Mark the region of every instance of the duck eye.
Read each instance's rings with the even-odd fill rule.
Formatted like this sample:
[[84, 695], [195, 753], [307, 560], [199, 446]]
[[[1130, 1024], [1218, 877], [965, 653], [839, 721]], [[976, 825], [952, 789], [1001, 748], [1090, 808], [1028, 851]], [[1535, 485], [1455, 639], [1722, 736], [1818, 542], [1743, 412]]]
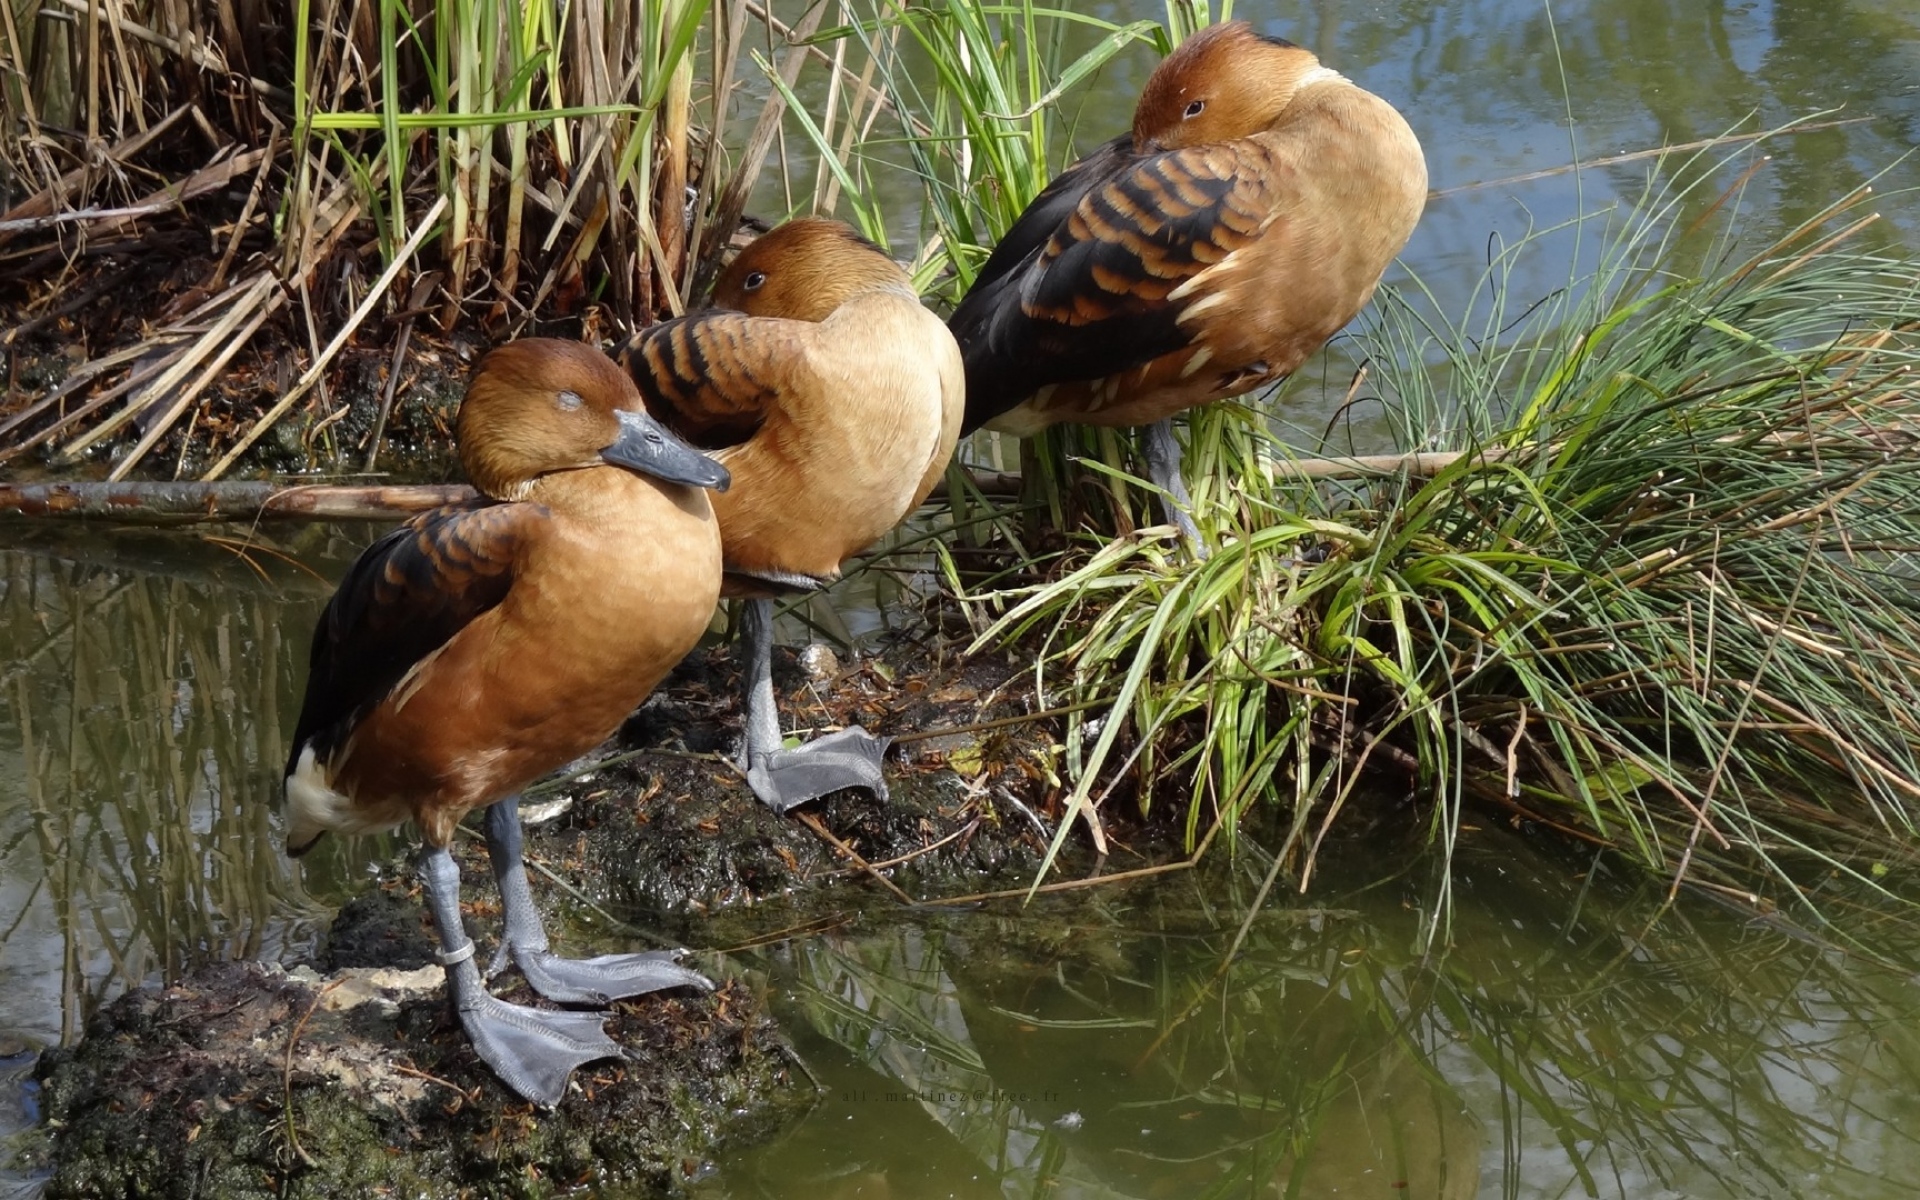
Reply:
[[569, 390], [562, 390], [555, 396], [556, 404], [561, 410], [570, 412], [579, 409], [583, 403], [582, 397], [576, 392]]
[[1203, 99], [1196, 99], [1188, 104], [1183, 113], [1183, 119], [1191, 119], [1201, 114], [1204, 110], [1207, 102]]
[[766, 273], [759, 271], [753, 271], [748, 273], [742, 285], [744, 290], [751, 291], [759, 289], [766, 281]]

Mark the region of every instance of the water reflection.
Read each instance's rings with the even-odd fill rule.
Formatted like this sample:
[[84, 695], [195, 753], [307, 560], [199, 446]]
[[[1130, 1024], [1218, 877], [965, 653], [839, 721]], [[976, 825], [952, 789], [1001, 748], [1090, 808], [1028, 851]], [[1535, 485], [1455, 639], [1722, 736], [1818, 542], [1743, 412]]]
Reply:
[[[1433, 878], [1350, 871], [1256, 921], [1226, 977], [1203, 991], [1231, 943], [1259, 864], [1079, 902], [1041, 901], [1028, 910], [915, 918], [788, 946], [758, 960], [823, 1091], [819, 1109], [780, 1141], [729, 1164], [708, 1195], [1106, 1195], [1905, 1195], [1920, 1161], [1920, 1056], [1911, 977], [1690, 901], [1662, 913], [1661, 898], [1489, 831], [1468, 843], [1442, 954], [1428, 954]], [[333, 838], [296, 874], [277, 852], [271, 813], [309, 631], [329, 585], [263, 549], [248, 562], [195, 535], [110, 539], [92, 530], [26, 547], [12, 528], [0, 556], [0, 1087], [11, 1081], [13, 1035], [40, 1046], [69, 1038], [100, 999], [205, 957], [276, 955], [306, 939], [384, 846]], [[1537, 0], [1261, 0], [1234, 11], [1301, 43], [1404, 110], [1426, 145], [1437, 195], [1390, 284], [1420, 277], [1442, 311], [1462, 312], [1485, 267], [1490, 242], [1634, 200], [1647, 179], [1648, 160], [1538, 176], [1549, 168], [1835, 111], [1846, 123], [1777, 140], [1741, 201], [1748, 250], [1885, 170], [1882, 191], [1920, 185], [1920, 29], [1905, 0], [1563, 0], [1549, 9]], [[1069, 99], [1055, 148], [1085, 147], [1119, 130], [1153, 59], [1136, 47]], [[1307, 446], [1316, 442], [1352, 378], [1344, 342], [1284, 394]], [[256, 539], [334, 579], [371, 533], [307, 529]], [[899, 247], [917, 243], [920, 186], [880, 149], [871, 173]], [[871, 602], [841, 592], [810, 619], [865, 633], [894, 607], [888, 576], [875, 575]], [[1561, 286], [1579, 265], [1571, 238], [1510, 281], [1516, 308]], [[1876, 235], [1910, 247], [1920, 232], [1920, 204], [1895, 196]], [[1849, 913], [1880, 954], [1914, 958], [1911, 931]], [[1087, 6], [1114, 21], [1164, 10], [1131, 0]], [[789, 206], [770, 169], [754, 210], [777, 216]], [[758, 82], [739, 94], [742, 134], [766, 89]], [[814, 70], [800, 86], [817, 112], [827, 85]], [[807, 143], [790, 122], [783, 154], [799, 165]]]
[[[822, 1088], [818, 1107], [782, 1140], [739, 1158], [701, 1193], [716, 1196], [1521, 1196], [1903, 1196], [1919, 1163], [1920, 1052], [1911, 979], [1690, 899], [1663, 913], [1663, 888], [1607, 879], [1604, 867], [1541, 853], [1524, 838], [1490, 829], [1467, 839], [1448, 945], [1428, 946], [1432, 874], [1380, 873], [1406, 856], [1354, 854], [1314, 898], [1274, 904], [1251, 925], [1229, 972], [1218, 973], [1258, 874], [1257, 862], [1084, 901], [1040, 900], [1030, 910], [920, 918], [790, 946], [764, 957], [786, 1025]], [[1899, 951], [1920, 949], [1909, 930]]]
[[[307, 633], [325, 595], [319, 579], [275, 556], [287, 551], [258, 536], [249, 563], [223, 544], [188, 536], [117, 538], [77, 531], [0, 554], [0, 817], [0, 1031], [43, 1045], [70, 1040], [94, 1006], [129, 986], [176, 973], [194, 961], [276, 954], [326, 914], [275, 847], [277, 776], [304, 672]], [[308, 531], [304, 552], [324, 562], [338, 553], [322, 531]]]

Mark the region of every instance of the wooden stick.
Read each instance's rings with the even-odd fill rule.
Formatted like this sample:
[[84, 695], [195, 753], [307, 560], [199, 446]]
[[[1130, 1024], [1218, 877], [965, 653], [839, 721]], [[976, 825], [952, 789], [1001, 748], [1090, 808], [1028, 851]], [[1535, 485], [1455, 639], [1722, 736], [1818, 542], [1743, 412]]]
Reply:
[[[110, 518], [132, 522], [173, 524], [205, 521], [401, 519], [428, 508], [473, 500], [478, 494], [465, 485], [289, 485], [267, 482], [205, 482], [125, 483], [74, 482], [35, 484], [0, 483], [0, 516]], [[1429, 476], [1471, 455], [1464, 452], [1420, 452], [1411, 454], [1279, 461], [1268, 465], [1274, 475], [1319, 480], [1405, 472], [1414, 476]], [[1049, 712], [924, 734], [930, 736], [1022, 722], [1057, 713]], [[990, 493], [1018, 487], [1018, 476], [995, 474], [984, 480]], [[1483, 461], [1498, 459], [1497, 447], [1480, 452]], [[938, 499], [946, 489], [943, 481], [929, 498]]]
[[465, 485], [374, 485], [370, 486], [292, 485], [270, 482], [82, 483], [0, 484], [0, 515], [35, 517], [101, 518], [142, 523], [185, 523], [209, 521], [396, 519], [443, 505], [475, 500], [477, 493]]

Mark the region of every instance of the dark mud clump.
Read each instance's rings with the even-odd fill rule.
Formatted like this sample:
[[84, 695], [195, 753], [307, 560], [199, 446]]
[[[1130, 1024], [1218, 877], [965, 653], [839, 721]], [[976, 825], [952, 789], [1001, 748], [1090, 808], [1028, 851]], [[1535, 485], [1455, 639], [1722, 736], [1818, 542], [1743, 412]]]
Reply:
[[693, 655], [629, 725], [616, 745], [640, 751], [563, 787], [571, 809], [543, 832], [543, 842], [593, 884], [614, 910], [699, 915], [857, 880], [871, 892], [871, 866], [916, 899], [954, 896], [999, 884], [1028, 881], [1042, 859], [1054, 818], [1041, 810], [1053, 741], [1043, 723], [1023, 719], [1031, 707], [1029, 677], [1008, 665], [973, 659], [930, 668], [917, 650], [918, 671], [891, 666], [891, 656], [809, 681], [790, 651], [776, 651], [776, 680], [784, 720], [825, 730], [855, 723], [898, 739], [885, 764], [890, 794], [885, 802], [863, 791], [836, 792], [783, 817], [761, 806], [729, 759], [739, 733], [738, 678], [726, 649]]
[[354, 967], [327, 979], [252, 962], [206, 968], [173, 987], [135, 991], [99, 1011], [78, 1047], [49, 1053], [42, 1066], [46, 1116], [54, 1132], [49, 1197], [346, 1197], [371, 1195], [544, 1197], [592, 1184], [603, 1195], [655, 1195], [700, 1172], [723, 1137], [749, 1135], [754, 1112], [770, 1121], [769, 1104], [788, 1083], [789, 1060], [739, 983], [709, 995], [665, 993], [613, 1006], [606, 1028], [632, 1057], [582, 1067], [572, 1091], [552, 1113], [541, 1112], [507, 1092], [475, 1057], [444, 1000], [438, 966], [414, 972]]

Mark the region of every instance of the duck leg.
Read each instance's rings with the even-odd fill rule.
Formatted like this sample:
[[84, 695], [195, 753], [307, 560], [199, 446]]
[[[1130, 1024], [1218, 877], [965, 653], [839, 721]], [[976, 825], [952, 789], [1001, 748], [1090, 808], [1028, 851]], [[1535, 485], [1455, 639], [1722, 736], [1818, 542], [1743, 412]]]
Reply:
[[497, 974], [511, 959], [538, 993], [558, 1002], [603, 1006], [617, 999], [677, 986], [689, 986], [710, 992], [714, 985], [704, 975], [678, 964], [679, 952], [667, 951], [610, 954], [588, 959], [568, 959], [553, 954], [530, 892], [522, 851], [522, 835], [516, 795], [490, 805], [486, 812], [485, 831], [491, 865], [502, 899], [504, 933], [488, 974]]
[[1160, 501], [1168, 521], [1177, 527], [1193, 548], [1197, 558], [1204, 560], [1209, 552], [1191, 515], [1192, 502], [1182, 475], [1182, 451], [1173, 431], [1171, 419], [1164, 419], [1148, 425], [1141, 437], [1149, 480], [1164, 491]]
[[450, 998], [477, 1053], [516, 1094], [549, 1109], [559, 1102], [574, 1068], [587, 1062], [622, 1054], [619, 1046], [606, 1036], [598, 1014], [541, 1011], [500, 1001], [486, 991], [473, 958], [474, 946], [466, 932], [459, 909], [459, 869], [445, 846], [428, 846], [421, 855], [421, 875], [441, 946], [437, 956], [446, 973]]
[[867, 788], [883, 801], [889, 799], [881, 764], [890, 739], [873, 736], [857, 725], [819, 738], [799, 749], [783, 749], [771, 675], [774, 602], [766, 599], [746, 600], [741, 637], [749, 651], [743, 675], [745, 740], [742, 765], [754, 794], [776, 813], [784, 813], [809, 800], [849, 786]]

